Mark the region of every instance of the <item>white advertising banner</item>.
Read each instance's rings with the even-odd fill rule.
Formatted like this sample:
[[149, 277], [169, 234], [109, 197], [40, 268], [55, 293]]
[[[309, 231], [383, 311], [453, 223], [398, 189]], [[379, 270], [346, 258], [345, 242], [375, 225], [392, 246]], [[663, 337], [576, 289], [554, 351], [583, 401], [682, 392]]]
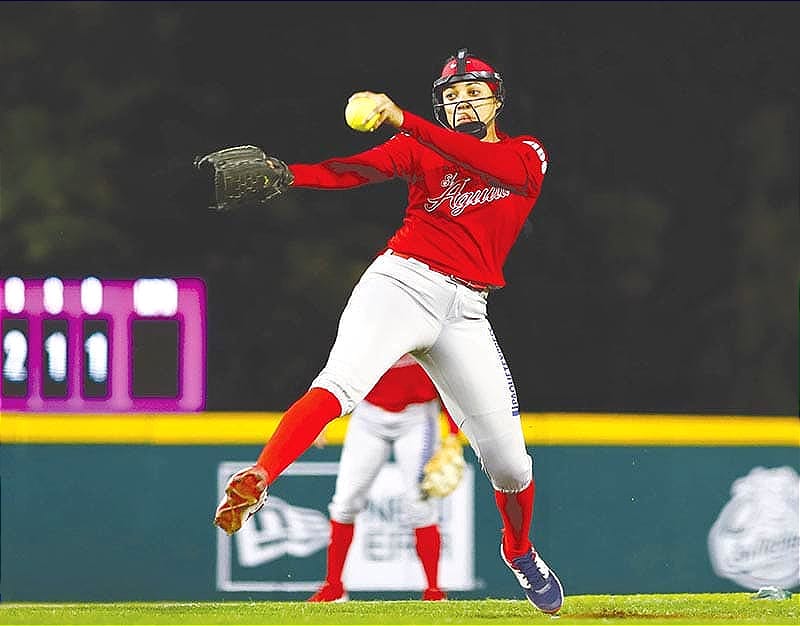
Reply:
[[[425, 578], [415, 547], [414, 533], [405, 520], [402, 493], [404, 480], [398, 466], [390, 464], [383, 467], [372, 488], [366, 510], [357, 517], [353, 541], [344, 570], [343, 580], [348, 590], [420, 590], [425, 588]], [[474, 574], [473, 469], [468, 465], [460, 485], [452, 495], [440, 501], [440, 530], [442, 538], [442, 549], [439, 568], [440, 587], [449, 590], [469, 590], [475, 587]]]
[[[332, 496], [338, 462], [295, 462], [281, 476], [281, 490], [273, 490], [261, 510], [232, 537], [217, 531], [217, 567], [216, 586], [219, 591], [305, 592], [316, 591], [324, 579], [325, 554], [329, 540], [328, 502]], [[403, 481], [398, 465], [390, 463], [383, 467], [371, 489], [366, 509], [357, 517], [354, 536], [343, 575], [345, 586], [350, 591], [417, 591], [425, 588], [424, 574], [415, 549], [414, 530], [407, 524], [402, 495]], [[442, 541], [439, 575], [440, 586], [446, 590], [471, 590], [477, 586], [474, 575], [474, 469], [468, 464], [461, 483], [454, 493], [441, 501], [440, 529]], [[219, 465], [217, 474], [218, 496], [221, 500], [227, 478], [246, 465], [238, 462], [224, 462]]]

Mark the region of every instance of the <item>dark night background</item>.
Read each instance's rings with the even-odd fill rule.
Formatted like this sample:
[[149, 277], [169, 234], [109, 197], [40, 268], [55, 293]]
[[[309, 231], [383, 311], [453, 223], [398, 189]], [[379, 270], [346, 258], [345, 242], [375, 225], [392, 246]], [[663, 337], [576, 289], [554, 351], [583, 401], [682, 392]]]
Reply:
[[400, 181], [348, 191], [293, 190], [264, 208], [219, 215], [206, 209], [204, 181], [194, 178], [192, 158], [221, 147], [250, 143], [289, 162], [310, 162], [361, 151], [391, 136], [387, 129], [368, 136], [351, 131], [342, 120], [345, 101], [354, 90], [384, 91], [403, 107], [430, 118], [430, 86], [447, 56], [464, 46], [493, 63], [507, 81], [508, 101], [500, 126], [511, 134], [531, 133], [544, 141], [551, 161], [541, 197], [505, 268], [509, 286], [490, 297], [490, 316], [514, 375], [523, 411], [584, 411], [797, 414], [798, 369], [798, 33], [798, 3], [531, 3], [525, 2], [3, 3], [0, 16], [0, 276], [133, 278], [146, 275], [202, 276], [208, 285], [209, 410], [283, 410], [305, 390], [326, 359], [341, 311], [356, 279], [402, 220], [406, 187]]

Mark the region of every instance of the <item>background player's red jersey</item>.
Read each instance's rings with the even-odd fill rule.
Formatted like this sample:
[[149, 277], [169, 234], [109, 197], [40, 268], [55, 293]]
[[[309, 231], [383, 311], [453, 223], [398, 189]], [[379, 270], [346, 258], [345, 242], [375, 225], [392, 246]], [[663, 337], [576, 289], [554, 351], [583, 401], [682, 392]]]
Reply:
[[406, 355], [396, 362], [379, 380], [364, 400], [388, 411], [395, 412], [402, 411], [408, 404], [427, 402], [438, 398], [438, 394], [432, 382], [422, 367], [411, 357]]

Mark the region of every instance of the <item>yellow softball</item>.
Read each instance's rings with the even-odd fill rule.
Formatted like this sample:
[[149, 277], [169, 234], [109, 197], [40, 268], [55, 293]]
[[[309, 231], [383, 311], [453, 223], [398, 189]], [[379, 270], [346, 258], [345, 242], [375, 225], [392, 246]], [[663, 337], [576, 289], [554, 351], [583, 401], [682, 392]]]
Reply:
[[357, 96], [349, 100], [345, 110], [345, 119], [347, 123], [352, 129], [362, 132], [372, 132], [377, 126], [377, 122], [379, 118], [379, 113], [374, 113], [376, 106], [376, 102], [369, 96]]

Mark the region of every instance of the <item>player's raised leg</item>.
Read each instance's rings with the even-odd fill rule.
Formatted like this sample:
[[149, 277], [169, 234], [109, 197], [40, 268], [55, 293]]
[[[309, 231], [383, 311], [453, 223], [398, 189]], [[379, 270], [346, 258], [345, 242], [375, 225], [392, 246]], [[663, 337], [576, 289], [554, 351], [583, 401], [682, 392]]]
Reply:
[[[281, 455], [267, 457], [274, 462], [269, 464], [265, 456], [266, 446], [262, 453], [258, 463], [237, 473], [230, 478], [225, 488], [225, 494], [215, 513], [214, 523], [229, 535], [238, 531], [244, 523], [262, 506], [267, 494], [267, 488], [277, 475], [293, 460], [305, 451], [329, 421], [341, 415], [341, 407], [337, 398], [327, 390], [319, 388], [312, 388], [290, 407], [283, 417], [278, 429], [269, 442], [270, 447], [281, 451]], [[309, 434], [315, 432], [309, 441]]]
[[[284, 414], [275, 432], [263, 448], [256, 465], [248, 469], [241, 477], [233, 476], [226, 488], [226, 497], [217, 509], [214, 522], [229, 534], [236, 532], [261, 500], [262, 492], [295, 460], [310, 446], [328, 422], [351, 411], [366, 395], [387, 369], [402, 356], [417, 347], [432, 342], [438, 330], [414, 298], [393, 279], [368, 269], [354, 290], [341, 316], [337, 336], [326, 366], [312, 383], [311, 389]], [[261, 479], [265, 472], [266, 483]], [[256, 476], [258, 480], [247, 477]]]

